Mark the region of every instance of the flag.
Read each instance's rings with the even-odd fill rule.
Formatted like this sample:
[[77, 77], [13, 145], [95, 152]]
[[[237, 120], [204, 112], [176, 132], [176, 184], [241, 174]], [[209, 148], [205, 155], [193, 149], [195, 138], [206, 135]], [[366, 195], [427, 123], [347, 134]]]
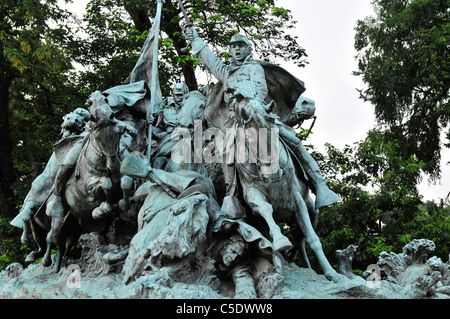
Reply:
[[158, 47], [160, 28], [160, 21], [162, 9], [162, 1], [160, 0], [158, 2], [157, 12], [147, 38], [141, 51], [141, 54], [136, 64], [129, 77], [129, 82], [133, 83], [144, 80], [149, 88], [150, 90], [150, 104], [147, 113], [149, 114], [154, 112], [156, 107], [160, 105], [162, 101], [162, 95], [160, 87], [158, 67]]
[[[152, 27], [149, 31], [149, 34], [144, 44], [139, 58], [134, 68], [129, 77], [129, 82], [130, 84], [141, 81], [145, 81], [150, 90], [150, 102], [147, 107], [147, 115], [152, 115], [162, 103], [162, 94], [159, 81], [158, 60], [158, 47], [160, 28], [160, 22], [162, 10], [163, 0], [157, 0], [157, 9], [155, 18], [154, 18]], [[149, 122], [148, 131], [148, 135], [147, 157], [150, 164], [151, 162], [151, 156], [152, 124]]]

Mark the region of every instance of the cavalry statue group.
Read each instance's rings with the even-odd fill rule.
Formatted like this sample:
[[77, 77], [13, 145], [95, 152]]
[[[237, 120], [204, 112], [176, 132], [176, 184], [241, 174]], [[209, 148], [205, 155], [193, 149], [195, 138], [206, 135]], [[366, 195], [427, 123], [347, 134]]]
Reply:
[[[170, 96], [148, 113], [152, 93], [146, 81], [129, 81], [104, 91], [92, 92], [85, 105], [64, 116], [59, 139], [43, 172], [34, 181], [20, 212], [11, 224], [23, 229], [22, 242], [34, 240], [38, 248], [27, 257], [27, 262], [33, 262], [42, 257], [42, 266], [64, 267], [64, 260], [79, 239], [81, 234], [95, 232], [105, 237], [109, 242], [124, 245], [128, 248], [117, 256], [109, 257], [108, 262], [123, 262], [123, 283], [129, 283], [145, 273], [165, 270], [177, 280], [192, 282], [210, 273], [220, 280], [233, 282], [236, 296], [258, 296], [258, 282], [265, 278], [281, 276], [284, 263], [300, 251], [308, 264], [305, 243], [314, 252], [325, 276], [331, 280], [339, 280], [341, 276], [332, 267], [325, 256], [315, 229], [320, 208], [337, 202], [340, 198], [328, 188], [319, 168], [296, 134], [295, 128], [314, 115], [314, 101], [301, 96], [305, 89], [304, 83], [277, 65], [252, 59], [252, 46], [247, 37], [237, 34], [231, 38], [229, 46], [231, 58], [228, 64], [217, 58], [193, 27], [186, 27], [183, 34], [191, 45], [194, 54], [218, 81], [208, 93], [192, 91], [183, 83], [176, 83]], [[51, 255], [51, 248], [57, 249], [56, 257]]]

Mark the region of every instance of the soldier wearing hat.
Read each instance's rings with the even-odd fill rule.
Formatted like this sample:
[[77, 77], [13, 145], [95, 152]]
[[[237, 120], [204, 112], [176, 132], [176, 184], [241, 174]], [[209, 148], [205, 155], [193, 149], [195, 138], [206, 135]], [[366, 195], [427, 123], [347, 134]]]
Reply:
[[241, 34], [237, 34], [232, 37], [229, 45], [231, 56], [231, 63], [227, 65], [217, 58], [203, 41], [199, 37], [195, 29], [191, 28], [185, 30], [187, 39], [191, 40], [191, 44], [193, 49], [193, 53], [198, 57], [212, 74], [225, 86], [224, 90], [225, 94], [224, 99], [227, 104], [232, 104], [233, 96], [237, 90], [246, 96], [253, 97], [264, 100], [268, 94], [268, 90], [265, 77], [264, 68], [257, 62], [252, 60], [252, 48], [248, 38]]
[[[252, 59], [252, 47], [247, 37], [239, 34], [234, 35], [230, 41], [229, 47], [231, 55], [231, 61], [229, 66], [216, 57], [206, 44], [199, 38], [197, 31], [193, 28], [189, 28], [184, 30], [186, 38], [191, 41], [193, 52], [203, 63], [211, 74], [212, 73], [224, 86], [224, 101], [229, 109], [229, 113], [226, 127], [233, 127], [237, 124], [234, 119], [234, 97], [237, 92], [247, 97], [257, 98], [264, 101], [268, 94], [264, 68], [257, 62]], [[237, 182], [234, 172], [234, 165], [228, 163], [224, 169], [227, 196], [234, 196], [236, 192]]]
[[[285, 70], [279, 67], [265, 62], [252, 60], [252, 48], [248, 38], [240, 34], [233, 35], [230, 42], [231, 63], [227, 65], [214, 55], [205, 42], [200, 39], [197, 32], [194, 28], [190, 27], [184, 30], [185, 38], [190, 41], [194, 53], [223, 86], [223, 99], [229, 110], [228, 118], [226, 122], [228, 127], [236, 124], [233, 120], [234, 112], [234, 97], [237, 92], [246, 97], [257, 98], [268, 103], [274, 98], [280, 109], [282, 103], [286, 102], [286, 97], [291, 97], [288, 106], [292, 108], [296, 101], [305, 90], [304, 83], [291, 75]], [[328, 188], [317, 163], [307, 151], [300, 140], [296, 136], [294, 130], [280, 123], [280, 136], [297, 156], [310, 181], [310, 187], [316, 195], [316, 209], [333, 204], [339, 200], [338, 196]], [[237, 183], [232, 166], [224, 167], [227, 197], [234, 196], [236, 191]], [[275, 83], [282, 83], [281, 87], [273, 87]], [[269, 77], [273, 81], [267, 81]]]

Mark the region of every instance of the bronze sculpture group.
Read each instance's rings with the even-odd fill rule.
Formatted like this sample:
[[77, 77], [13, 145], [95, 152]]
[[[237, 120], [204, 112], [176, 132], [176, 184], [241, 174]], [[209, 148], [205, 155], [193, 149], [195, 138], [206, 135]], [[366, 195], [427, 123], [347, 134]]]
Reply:
[[[76, 243], [82, 233], [96, 232], [121, 245], [127, 245], [128, 249], [108, 258], [107, 262], [123, 262], [124, 283], [128, 283], [145, 273], [166, 270], [176, 281], [193, 282], [214, 277], [221, 281], [232, 281], [235, 295], [243, 297], [262, 296], [271, 284], [282, 282], [282, 269], [286, 259], [296, 251], [301, 251], [306, 260], [305, 243], [309, 245], [316, 256], [326, 277], [337, 282], [341, 277], [331, 266], [323, 252], [319, 238], [314, 230], [320, 208], [337, 202], [339, 198], [327, 186], [318, 166], [297, 136], [293, 128], [314, 115], [314, 102], [301, 96], [305, 90], [304, 83], [276, 65], [252, 59], [250, 40], [238, 33], [230, 41], [231, 63], [226, 64], [216, 57], [192, 27], [186, 27], [184, 34], [191, 44], [194, 53], [218, 81], [210, 93], [205, 95], [198, 91], [189, 92], [184, 83], [176, 84], [170, 97], [149, 113], [146, 108], [152, 97], [152, 90], [146, 81], [133, 81], [104, 91], [91, 93], [85, 108], [79, 108], [65, 117], [60, 138], [44, 171], [34, 182], [21, 211], [12, 224], [23, 229], [22, 241], [26, 242], [31, 234], [39, 249], [26, 257], [29, 263], [43, 256], [42, 265], [52, 265], [51, 248], [56, 246], [55, 268], [58, 272], [64, 263], [64, 257]], [[290, 229], [296, 242], [289, 240], [280, 225]], [[310, 195], [310, 190], [315, 194], [315, 202]]]

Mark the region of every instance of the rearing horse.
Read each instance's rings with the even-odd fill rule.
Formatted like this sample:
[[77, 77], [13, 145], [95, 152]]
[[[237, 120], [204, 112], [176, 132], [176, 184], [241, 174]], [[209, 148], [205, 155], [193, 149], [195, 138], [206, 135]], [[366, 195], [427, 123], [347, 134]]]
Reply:
[[[274, 250], [280, 250], [290, 246], [290, 242], [281, 232], [280, 228], [275, 221], [285, 217], [294, 216], [296, 222], [303, 234], [308, 244], [316, 255], [326, 277], [331, 280], [338, 280], [342, 278], [332, 267], [324, 254], [320, 240], [314, 229], [314, 224], [317, 219], [318, 212], [315, 208], [314, 202], [309, 194], [309, 186], [304, 182], [302, 170], [299, 164], [279, 137], [278, 130], [282, 123], [278, 121], [276, 116], [271, 113], [274, 103], [267, 105], [258, 99], [245, 97], [239, 94], [236, 97], [235, 111], [238, 128], [243, 128], [246, 133], [253, 130], [259, 133], [259, 143], [251, 139], [245, 137], [245, 161], [235, 163], [244, 199], [255, 215], [263, 217], [269, 228], [272, 239]], [[271, 160], [267, 160], [254, 147], [259, 144], [259, 150], [271, 148]], [[261, 139], [265, 133], [267, 138]], [[273, 154], [278, 149], [279, 153]], [[276, 139], [274, 143], [272, 138]]]
[[[51, 265], [50, 252], [51, 244], [55, 243], [57, 250], [56, 269], [60, 268], [62, 259], [66, 252], [76, 241], [81, 233], [96, 232], [105, 234], [111, 224], [113, 208], [122, 197], [120, 185], [120, 170], [119, 147], [120, 136], [117, 129], [117, 122], [114, 118], [114, 114], [103, 95], [98, 91], [91, 94], [88, 103], [90, 114], [90, 131], [85, 139], [81, 153], [72, 174], [66, 182], [63, 199], [66, 210], [64, 217], [53, 217], [51, 223], [51, 230], [47, 235], [46, 241], [47, 247], [43, 260], [43, 266]], [[45, 215], [37, 218], [49, 218]]]

